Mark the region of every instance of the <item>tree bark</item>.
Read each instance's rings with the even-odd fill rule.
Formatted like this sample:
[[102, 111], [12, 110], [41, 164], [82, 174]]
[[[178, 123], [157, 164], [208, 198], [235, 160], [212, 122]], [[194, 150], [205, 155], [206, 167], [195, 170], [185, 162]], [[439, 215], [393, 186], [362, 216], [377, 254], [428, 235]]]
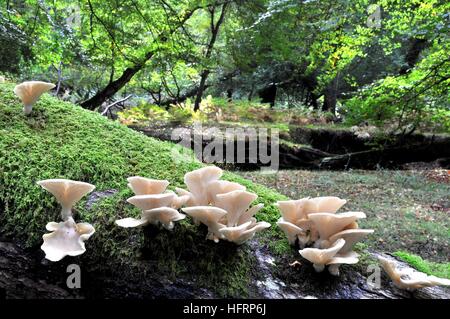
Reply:
[[325, 89], [324, 94], [324, 101], [322, 107], [322, 111], [328, 111], [335, 115], [337, 101], [338, 87], [338, 83], [339, 73], [327, 86]]

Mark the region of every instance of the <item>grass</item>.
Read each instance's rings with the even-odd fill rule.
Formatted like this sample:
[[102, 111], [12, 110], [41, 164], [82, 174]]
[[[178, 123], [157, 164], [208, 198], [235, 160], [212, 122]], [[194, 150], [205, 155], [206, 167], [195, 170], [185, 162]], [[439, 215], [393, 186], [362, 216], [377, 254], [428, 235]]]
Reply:
[[450, 185], [429, 180], [416, 171], [367, 171], [355, 170], [348, 172], [322, 171], [284, 170], [272, 175], [262, 174], [258, 172], [241, 172], [242, 176], [277, 190], [287, 196], [294, 199], [310, 196], [322, 196], [333, 195], [349, 200], [344, 209], [362, 211], [366, 212], [367, 218], [359, 222], [361, 227], [374, 229], [375, 233], [367, 238], [366, 242], [369, 248], [390, 252], [405, 250], [435, 262], [447, 262], [450, 254]]
[[[133, 194], [127, 187], [126, 177], [138, 175], [171, 181], [170, 188], [184, 187], [183, 179], [184, 173], [203, 166], [189, 152], [184, 156], [173, 156], [177, 153], [186, 154], [180, 147], [145, 136], [118, 123], [69, 103], [63, 102], [45, 94], [34, 107], [31, 117], [24, 116], [20, 102], [13, 93], [14, 84], [0, 84], [0, 232], [26, 243], [28, 247], [38, 249], [47, 221], [58, 221], [60, 208], [54, 198], [35, 183], [40, 180], [54, 178], [65, 178], [93, 183], [98, 191], [116, 189], [118, 193], [95, 204], [91, 210], [87, 210], [84, 199], [75, 206], [75, 220], [93, 223], [97, 233], [87, 242], [87, 251], [82, 257], [99, 256], [110, 258], [110, 262], [121, 262], [130, 264], [137, 259], [144, 244], [151, 253], [152, 262], [156, 262], [158, 272], [173, 278], [185, 277], [192, 278], [194, 273], [199, 275], [195, 278], [205, 286], [225, 296], [245, 295], [248, 284], [252, 258], [248, 247], [244, 246], [238, 250], [223, 243], [217, 245], [205, 240], [205, 232], [188, 220], [179, 224], [174, 232], [161, 231], [150, 241], [146, 241], [140, 229], [125, 230], [115, 226], [114, 220], [125, 217], [136, 217], [141, 213], [125, 201]], [[231, 173], [225, 173], [223, 178], [244, 184], [251, 191], [259, 195], [258, 202], [265, 204], [265, 208], [257, 215], [258, 219], [274, 223], [278, 217], [278, 211], [272, 204], [285, 196]], [[270, 234], [278, 234], [273, 226]], [[221, 250], [229, 253], [218, 254]]]
[[437, 276], [437, 277], [450, 279], [450, 262], [444, 263], [436, 263], [428, 261], [423, 259], [419, 256], [403, 251], [398, 251], [393, 254], [412, 266], [412, 267], [421, 272], [431, 275]]

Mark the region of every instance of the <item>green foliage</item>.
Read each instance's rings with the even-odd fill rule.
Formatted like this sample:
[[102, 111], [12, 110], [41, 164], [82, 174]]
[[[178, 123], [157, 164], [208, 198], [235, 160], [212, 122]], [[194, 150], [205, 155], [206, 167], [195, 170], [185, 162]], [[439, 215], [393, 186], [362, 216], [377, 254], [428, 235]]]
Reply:
[[423, 259], [419, 256], [409, 253], [405, 251], [398, 251], [393, 254], [398, 257], [402, 260], [406, 262], [414, 268], [419, 271], [427, 274], [432, 275], [437, 277], [450, 279], [450, 263], [437, 263], [428, 261]]
[[138, 106], [132, 107], [123, 111], [117, 112], [118, 117], [120, 122], [125, 125], [138, 124], [147, 124], [147, 125], [151, 122], [166, 121], [171, 119], [171, 114], [164, 109], [156, 105], [146, 103], [142, 101]]

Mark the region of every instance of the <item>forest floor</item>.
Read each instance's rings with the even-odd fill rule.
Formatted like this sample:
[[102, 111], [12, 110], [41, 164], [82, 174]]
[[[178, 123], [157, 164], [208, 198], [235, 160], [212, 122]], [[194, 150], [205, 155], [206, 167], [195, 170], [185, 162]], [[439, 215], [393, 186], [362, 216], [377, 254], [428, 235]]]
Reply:
[[293, 199], [297, 199], [309, 196], [337, 196], [347, 199], [348, 203], [343, 207], [347, 210], [360, 211], [366, 212], [367, 218], [359, 223], [361, 227], [375, 229], [375, 233], [365, 241], [369, 248], [392, 253], [399, 251], [405, 251], [418, 255], [427, 260], [444, 263], [449, 261], [450, 251], [450, 186], [449, 171], [441, 169], [434, 169], [422, 170], [412, 167], [411, 169], [400, 171], [385, 170], [373, 171], [355, 170], [342, 172], [336, 171], [282, 170], [274, 174], [267, 174], [260, 171], [246, 172], [240, 172], [241, 175], [253, 181], [269, 187]]

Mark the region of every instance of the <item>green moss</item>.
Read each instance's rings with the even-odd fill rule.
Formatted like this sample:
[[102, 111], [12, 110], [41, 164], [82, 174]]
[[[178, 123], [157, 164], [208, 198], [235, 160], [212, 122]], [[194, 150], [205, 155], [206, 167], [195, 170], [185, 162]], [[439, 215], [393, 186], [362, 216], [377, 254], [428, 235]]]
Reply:
[[[83, 256], [110, 256], [116, 261], [130, 264], [139, 257], [141, 246], [152, 252], [147, 258], [157, 264], [158, 270], [170, 277], [182, 275], [189, 279], [200, 281], [206, 287], [228, 296], [245, 295], [250, 276], [252, 253], [246, 245], [236, 249], [224, 243], [215, 244], [205, 240], [206, 230], [193, 225], [191, 220], [178, 224], [174, 232], [160, 230], [149, 240], [144, 237], [141, 229], [123, 229], [115, 226], [114, 221], [119, 218], [139, 215], [139, 211], [125, 202], [133, 194], [127, 187], [126, 177], [136, 175], [168, 180], [172, 183], [169, 188], [184, 187], [183, 179], [184, 173], [203, 166], [191, 156], [174, 160], [173, 151], [182, 151], [177, 145], [147, 137], [118, 123], [69, 103], [63, 102], [46, 94], [35, 104], [31, 117], [24, 116], [21, 104], [12, 92], [14, 85], [0, 83], [0, 231], [23, 241], [30, 247], [39, 246], [47, 222], [59, 219], [60, 209], [53, 196], [38, 186], [36, 181], [52, 178], [65, 178], [93, 183], [98, 191], [116, 189], [119, 193], [95, 203], [91, 210], [87, 210], [84, 200], [75, 207], [76, 219], [92, 223], [96, 229], [96, 234], [87, 242], [88, 252]], [[259, 195], [258, 201], [266, 206], [257, 216], [258, 219], [273, 223], [278, 219], [279, 213], [272, 203], [285, 197], [260, 185], [255, 184], [234, 174], [226, 172], [223, 178], [244, 184], [251, 191]], [[272, 233], [278, 234], [273, 226]]]
[[405, 251], [398, 251], [393, 254], [410, 265], [417, 270], [424, 273], [438, 277], [450, 279], [450, 263], [437, 263], [428, 261], [423, 259], [419, 256], [409, 253]]

